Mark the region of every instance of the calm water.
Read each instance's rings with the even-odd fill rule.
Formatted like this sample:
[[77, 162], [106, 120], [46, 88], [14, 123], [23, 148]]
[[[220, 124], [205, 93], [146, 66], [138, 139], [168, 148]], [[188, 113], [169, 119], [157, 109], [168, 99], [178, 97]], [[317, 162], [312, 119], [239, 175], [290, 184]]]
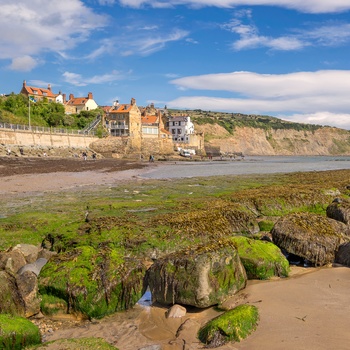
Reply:
[[296, 156], [290, 157], [275, 156], [265, 157], [249, 156], [242, 160], [218, 160], [197, 162], [185, 161], [178, 162], [175, 164], [165, 164], [155, 168], [142, 175], [142, 177], [156, 179], [176, 178], [225, 175], [261, 174], [315, 171], [333, 170], [344, 169], [350, 169], [350, 157], [311, 156], [307, 157]]

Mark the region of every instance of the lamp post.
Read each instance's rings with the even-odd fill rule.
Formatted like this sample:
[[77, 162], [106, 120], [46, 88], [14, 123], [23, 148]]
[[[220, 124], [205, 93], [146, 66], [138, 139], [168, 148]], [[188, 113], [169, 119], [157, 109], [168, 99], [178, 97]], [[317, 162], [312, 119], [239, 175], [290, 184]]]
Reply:
[[29, 103], [28, 114], [29, 129], [30, 131], [31, 128], [30, 113], [30, 95], [28, 98]]

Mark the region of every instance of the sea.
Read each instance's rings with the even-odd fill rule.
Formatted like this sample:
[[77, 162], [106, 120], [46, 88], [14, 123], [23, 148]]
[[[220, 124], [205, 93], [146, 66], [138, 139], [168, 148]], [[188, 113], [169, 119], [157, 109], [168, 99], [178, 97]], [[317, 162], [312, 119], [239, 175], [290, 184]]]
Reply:
[[199, 161], [181, 161], [169, 163], [165, 162], [161, 166], [151, 168], [146, 172], [140, 177], [155, 179], [169, 179], [213, 176], [232, 175], [257, 174], [287, 173], [296, 172], [321, 171], [331, 170], [350, 169], [350, 156], [245, 156], [244, 158], [228, 159], [223, 159], [219, 158], [211, 160]]

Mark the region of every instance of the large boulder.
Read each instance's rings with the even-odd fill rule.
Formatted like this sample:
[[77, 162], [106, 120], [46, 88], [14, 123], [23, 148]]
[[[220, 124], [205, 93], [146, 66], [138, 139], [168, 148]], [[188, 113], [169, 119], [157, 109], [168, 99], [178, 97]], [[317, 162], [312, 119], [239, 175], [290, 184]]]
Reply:
[[231, 239], [237, 245], [238, 253], [247, 273], [248, 279], [268, 279], [274, 276], [283, 277], [287, 277], [289, 273], [289, 262], [276, 245], [267, 241], [252, 239], [241, 236], [236, 236]]
[[148, 270], [146, 281], [150, 288], [153, 300], [166, 305], [178, 303], [178, 304], [189, 305], [200, 308], [205, 308], [219, 303], [226, 299], [245, 287], [247, 278], [245, 270], [241, 262], [237, 251], [233, 243], [229, 241], [222, 242], [218, 241], [215, 243], [204, 245], [170, 254], [156, 261]]
[[273, 241], [276, 245], [287, 252], [301, 257], [307, 260], [316, 266], [320, 266], [334, 262], [335, 254], [341, 244], [349, 241], [348, 228], [344, 223], [331, 219], [321, 215], [309, 213], [294, 213], [285, 216], [279, 219], [274, 226], [271, 232]]
[[138, 260], [130, 258], [123, 257], [119, 251], [107, 246], [103, 246], [98, 249], [88, 246], [83, 246], [67, 252], [58, 254], [52, 257], [48, 263], [43, 267], [39, 276], [39, 287], [40, 293], [44, 296], [45, 294], [52, 295], [64, 300], [68, 306], [68, 313], [76, 313], [89, 318], [101, 318], [109, 314], [119, 311], [127, 309], [135, 305], [142, 295], [143, 287], [143, 281], [146, 269]]
[[206, 344], [210, 348], [221, 346], [230, 341], [235, 342], [239, 342], [244, 339], [256, 329], [259, 319], [259, 315], [257, 307], [252, 305], [243, 304], [238, 306], [231, 310], [227, 311], [214, 319], [208, 322], [198, 331], [198, 337], [202, 343]]
[[5, 271], [0, 271], [0, 314], [3, 313], [14, 315], [23, 316], [25, 315], [25, 305], [23, 300], [18, 290], [16, 282], [15, 277]]
[[345, 200], [338, 199], [334, 201], [327, 207], [326, 211], [327, 217], [340, 221], [348, 225], [350, 224], [350, 202]]
[[30, 321], [22, 317], [14, 316], [6, 314], [0, 314], [0, 348], [4, 350], [19, 350], [23, 349], [27, 346], [35, 345], [41, 343], [41, 340], [39, 328]]

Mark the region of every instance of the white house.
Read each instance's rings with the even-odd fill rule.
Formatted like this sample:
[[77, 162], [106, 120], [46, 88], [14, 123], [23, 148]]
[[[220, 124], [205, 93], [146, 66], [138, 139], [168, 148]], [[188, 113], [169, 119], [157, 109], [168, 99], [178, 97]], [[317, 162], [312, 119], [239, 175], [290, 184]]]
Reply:
[[168, 123], [168, 129], [170, 133], [172, 136], [174, 142], [189, 142], [190, 138], [190, 135], [194, 134], [194, 125], [191, 121], [189, 116], [169, 116]]

